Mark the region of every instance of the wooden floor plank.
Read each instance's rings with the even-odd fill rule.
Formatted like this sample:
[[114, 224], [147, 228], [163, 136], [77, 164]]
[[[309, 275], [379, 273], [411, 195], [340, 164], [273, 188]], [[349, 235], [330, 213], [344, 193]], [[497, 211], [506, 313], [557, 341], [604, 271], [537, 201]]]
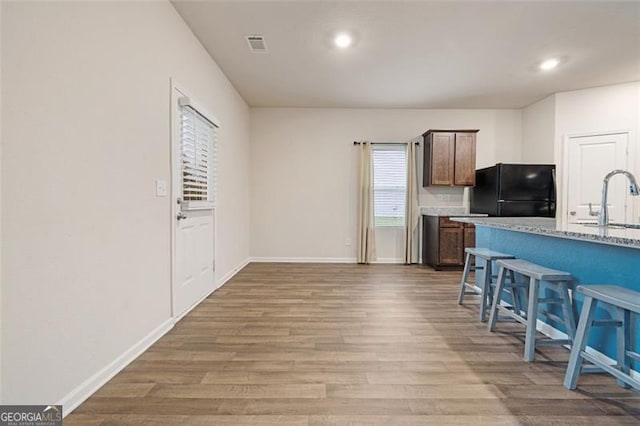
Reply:
[[309, 421], [309, 426], [359, 426], [378, 425], [401, 426], [445, 425], [463, 425], [486, 426], [518, 426], [522, 424], [518, 418], [509, 415], [501, 416], [421, 416], [417, 415], [409, 416], [363, 416], [310, 416]]
[[289, 372], [269, 372], [257, 371], [253, 372], [241, 371], [221, 371], [223, 372], [207, 373], [201, 382], [204, 384], [294, 384], [305, 383], [328, 384], [364, 384], [368, 383], [367, 376], [364, 372], [337, 372], [333, 371], [325, 372], [319, 371]]
[[261, 426], [305, 426], [309, 425], [307, 416], [282, 416], [278, 415], [268, 416], [248, 416], [198, 415], [194, 416], [188, 415], [108, 415], [92, 418], [94, 417], [83, 415], [80, 415], [64, 420], [64, 426], [71, 426], [112, 425], [135, 426], [143, 425], [154, 426]]
[[156, 385], [150, 393], [150, 397], [175, 398], [202, 398], [217, 399], [252, 398], [250, 399], [263, 398], [267, 399], [274, 398], [326, 398], [326, 384], [286, 384], [267, 385], [261, 384], [235, 384], [229, 385], [207, 384], [192, 384], [180, 385], [168, 384]]
[[466, 384], [424, 385], [394, 384], [392, 385], [327, 385], [327, 397], [332, 398], [382, 399], [471, 399], [499, 399], [505, 397], [498, 388], [492, 385], [476, 384]]
[[187, 315], [168, 333], [66, 418], [65, 425], [295, 425], [505, 425], [623, 425], [640, 423], [640, 394], [618, 387], [613, 378], [605, 375], [588, 375], [581, 378], [577, 392], [571, 392], [561, 387], [569, 351], [560, 347], [540, 346], [534, 363], [523, 362], [522, 327], [516, 324], [501, 324], [497, 333], [488, 332], [484, 323], [478, 323], [478, 298], [461, 307], [456, 303], [460, 272], [438, 272], [418, 266], [391, 265], [303, 264], [250, 264]]

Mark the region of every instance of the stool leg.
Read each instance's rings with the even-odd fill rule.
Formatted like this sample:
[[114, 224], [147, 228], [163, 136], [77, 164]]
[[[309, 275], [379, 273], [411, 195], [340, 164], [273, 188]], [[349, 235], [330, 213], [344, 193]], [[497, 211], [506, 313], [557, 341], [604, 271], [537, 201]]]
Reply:
[[[617, 307], [616, 306], [616, 311], [618, 319], [622, 324], [617, 330], [617, 366], [620, 371], [628, 375], [630, 372], [630, 365], [629, 358], [626, 353], [630, 343], [630, 311]], [[617, 380], [619, 386], [626, 388], [630, 388], [631, 386], [621, 380]]]
[[490, 285], [488, 289], [487, 309], [490, 311], [492, 304], [494, 296], [495, 288], [497, 283], [497, 276], [494, 278], [496, 278], [496, 282], [493, 282], [493, 277], [494, 279], [493, 272], [493, 264], [492, 266], [492, 270], [490, 280]]
[[[522, 310], [523, 306], [523, 301], [521, 297], [521, 292], [520, 288], [512, 287], [512, 293], [514, 300], [513, 299], [514, 304], [513, 308], [515, 313], [522, 316], [523, 314]], [[511, 284], [517, 284], [514, 271], [509, 270], [509, 278]]]
[[502, 292], [505, 284], [505, 267], [500, 267], [499, 271], [496, 285], [494, 290], [493, 301], [491, 307], [489, 320], [488, 327], [489, 331], [494, 331], [497, 319], [497, 313], [499, 304], [500, 304]]
[[526, 330], [524, 360], [530, 362], [534, 360], [535, 354], [538, 309], [539, 289], [540, 281], [530, 277], [529, 295], [527, 315], [527, 323]]
[[468, 279], [469, 272], [471, 268], [471, 253], [466, 253], [466, 259], [464, 269], [462, 277], [460, 289], [458, 300], [458, 304], [461, 305], [463, 304], [463, 299], [466, 292], [466, 283]]
[[576, 389], [578, 378], [582, 368], [583, 359], [580, 353], [585, 349], [592, 324], [594, 314], [597, 301], [592, 298], [587, 296], [584, 300], [583, 305], [570, 356], [564, 381], [564, 387], [570, 390]]
[[571, 297], [569, 296], [568, 287], [568, 282], [560, 282], [559, 284], [561, 296], [563, 300], [562, 308], [568, 337], [572, 343], [575, 337], [575, 332], [576, 328], [574, 315], [573, 313]]
[[519, 315], [523, 314], [522, 313], [522, 307], [519, 288], [514, 286], [511, 289], [513, 305], [513, 312]]
[[485, 323], [486, 319], [487, 306], [490, 302], [489, 297], [489, 292], [491, 284], [492, 270], [492, 261], [488, 259], [485, 262], [483, 274], [483, 285], [481, 297], [480, 316], [480, 321]]

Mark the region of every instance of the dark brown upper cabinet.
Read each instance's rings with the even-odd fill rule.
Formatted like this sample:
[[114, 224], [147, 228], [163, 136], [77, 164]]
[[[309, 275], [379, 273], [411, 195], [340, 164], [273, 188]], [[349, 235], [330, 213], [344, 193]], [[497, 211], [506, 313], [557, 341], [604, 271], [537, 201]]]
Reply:
[[479, 129], [470, 129], [468, 130], [429, 130], [423, 134], [424, 144], [423, 186], [441, 185], [446, 186], [475, 186], [476, 150], [476, 134]]

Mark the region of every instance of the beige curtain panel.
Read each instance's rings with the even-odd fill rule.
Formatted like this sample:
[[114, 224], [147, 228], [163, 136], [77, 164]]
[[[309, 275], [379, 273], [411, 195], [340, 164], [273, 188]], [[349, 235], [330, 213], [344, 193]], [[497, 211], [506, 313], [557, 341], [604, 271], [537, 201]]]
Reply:
[[375, 234], [373, 204], [373, 178], [372, 155], [371, 142], [362, 142], [359, 146], [359, 170], [358, 193], [358, 239], [357, 262], [363, 264], [371, 263], [375, 258]]
[[407, 145], [407, 174], [406, 197], [405, 215], [406, 215], [405, 225], [404, 264], [417, 263], [418, 251], [418, 242], [417, 233], [419, 217], [416, 157], [416, 152], [417, 148], [416, 144], [410, 141]]

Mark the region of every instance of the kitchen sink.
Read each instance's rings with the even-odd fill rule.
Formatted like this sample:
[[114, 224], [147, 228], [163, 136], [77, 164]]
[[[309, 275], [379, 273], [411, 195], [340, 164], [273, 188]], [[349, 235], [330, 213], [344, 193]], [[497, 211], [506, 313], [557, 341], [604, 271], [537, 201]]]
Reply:
[[640, 229], [640, 224], [612, 224], [615, 226], [621, 226], [625, 228], [634, 229]]
[[589, 227], [603, 228], [610, 229], [627, 229], [623, 226], [619, 225], [611, 224], [604, 226], [599, 225], [596, 223], [579, 223], [582, 225]]
[[614, 229], [640, 229], [640, 224], [633, 224], [615, 223], [611, 223], [605, 226], [601, 226], [596, 222], [584, 222], [580, 223], [576, 223], [578, 224], [590, 227], [598, 227]]

